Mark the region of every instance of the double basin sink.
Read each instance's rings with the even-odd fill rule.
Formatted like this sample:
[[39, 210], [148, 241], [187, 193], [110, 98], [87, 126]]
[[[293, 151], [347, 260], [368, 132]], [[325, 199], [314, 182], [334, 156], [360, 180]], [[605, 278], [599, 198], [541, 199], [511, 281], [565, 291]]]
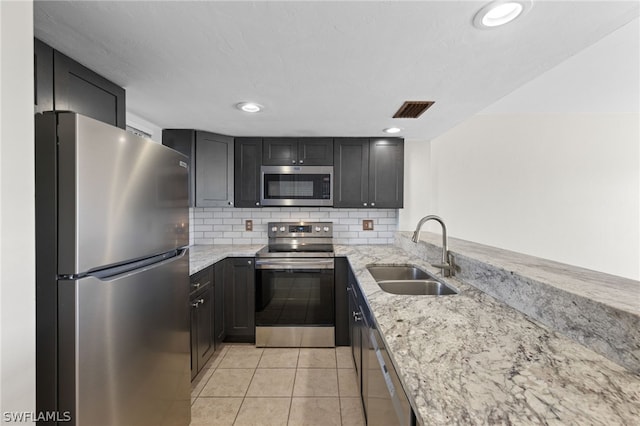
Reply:
[[394, 294], [407, 295], [430, 295], [434, 296], [451, 295], [458, 294], [457, 290], [446, 284], [440, 281], [433, 275], [413, 265], [374, 265], [367, 266], [367, 268], [381, 289], [386, 292]]

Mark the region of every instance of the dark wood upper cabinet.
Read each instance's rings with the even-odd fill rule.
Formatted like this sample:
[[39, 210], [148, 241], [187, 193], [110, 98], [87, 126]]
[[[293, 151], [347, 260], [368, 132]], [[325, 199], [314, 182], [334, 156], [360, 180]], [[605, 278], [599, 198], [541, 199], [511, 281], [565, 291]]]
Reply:
[[34, 39], [34, 109], [36, 113], [53, 110], [63, 110], [76, 112], [124, 129], [126, 125], [125, 110], [126, 94], [124, 89], [70, 58], [38, 39]]
[[404, 140], [397, 138], [376, 138], [370, 139], [369, 152], [369, 203], [370, 207], [381, 208], [403, 208]]
[[333, 206], [344, 208], [364, 208], [369, 207], [369, 138], [338, 138], [335, 140], [334, 155], [334, 183]]
[[260, 170], [262, 159], [262, 138], [243, 137], [241, 138], [235, 138], [234, 147], [234, 185], [235, 207], [260, 207]]
[[162, 144], [170, 147], [189, 157], [189, 190], [191, 207], [233, 207], [234, 201], [234, 170], [233, 166], [234, 150], [234, 141], [232, 137], [218, 134], [190, 129], [162, 129]]
[[34, 113], [54, 110], [53, 83], [53, 55], [54, 49], [48, 45], [37, 39], [34, 39]]
[[54, 50], [54, 105], [56, 110], [70, 110], [124, 129], [126, 124], [125, 115], [125, 93], [124, 89], [61, 53]]
[[195, 207], [232, 207], [234, 202], [234, 173], [233, 169], [234, 141], [232, 137], [208, 132], [196, 131], [195, 168]]
[[297, 165], [297, 138], [273, 138], [269, 137], [267, 138], [263, 138], [263, 152], [262, 165]]
[[162, 144], [171, 148], [189, 157], [188, 163], [189, 169], [189, 204], [192, 208], [195, 204], [195, 164], [194, 160], [195, 156], [195, 131], [190, 129], [162, 129]]
[[333, 138], [298, 138], [298, 164], [303, 165], [333, 165], [333, 156], [334, 142]]
[[401, 208], [403, 204], [403, 139], [395, 138], [337, 138], [335, 142], [334, 163], [334, 207], [351, 208]]
[[263, 138], [263, 150], [262, 165], [333, 165], [333, 138]]

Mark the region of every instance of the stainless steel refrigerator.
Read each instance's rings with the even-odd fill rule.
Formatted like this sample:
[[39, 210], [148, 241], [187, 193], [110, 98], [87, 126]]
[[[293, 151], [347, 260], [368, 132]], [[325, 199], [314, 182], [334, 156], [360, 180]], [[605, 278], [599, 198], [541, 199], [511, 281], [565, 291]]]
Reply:
[[37, 276], [36, 407], [43, 425], [71, 419], [67, 424], [86, 425], [188, 425], [190, 421], [190, 352], [188, 296], [189, 285], [188, 226], [188, 181], [187, 158], [169, 148], [87, 117], [72, 112], [49, 112], [36, 115], [36, 254]]

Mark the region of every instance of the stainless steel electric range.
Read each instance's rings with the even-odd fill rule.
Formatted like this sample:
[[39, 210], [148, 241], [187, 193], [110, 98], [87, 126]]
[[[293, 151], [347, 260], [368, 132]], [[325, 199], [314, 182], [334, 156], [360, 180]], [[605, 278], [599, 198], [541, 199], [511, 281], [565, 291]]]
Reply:
[[256, 315], [256, 347], [335, 347], [335, 317], [333, 224], [329, 222], [276, 222], [268, 224], [268, 244], [256, 254]]

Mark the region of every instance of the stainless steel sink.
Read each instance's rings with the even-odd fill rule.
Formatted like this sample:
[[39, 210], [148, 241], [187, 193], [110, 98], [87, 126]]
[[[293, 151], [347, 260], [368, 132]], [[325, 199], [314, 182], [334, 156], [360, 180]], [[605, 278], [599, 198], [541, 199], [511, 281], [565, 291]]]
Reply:
[[369, 265], [367, 268], [376, 281], [395, 280], [424, 280], [426, 279], [433, 280], [435, 277], [427, 272], [412, 265]]
[[440, 281], [433, 275], [413, 265], [369, 265], [367, 268], [382, 290], [389, 293], [407, 295], [453, 295], [459, 293], [455, 289]]
[[379, 287], [386, 292], [394, 294], [411, 295], [433, 295], [437, 296], [444, 295], [452, 295], [457, 293], [454, 289], [440, 282], [432, 280], [390, 280], [388, 281], [382, 281], [378, 282]]

